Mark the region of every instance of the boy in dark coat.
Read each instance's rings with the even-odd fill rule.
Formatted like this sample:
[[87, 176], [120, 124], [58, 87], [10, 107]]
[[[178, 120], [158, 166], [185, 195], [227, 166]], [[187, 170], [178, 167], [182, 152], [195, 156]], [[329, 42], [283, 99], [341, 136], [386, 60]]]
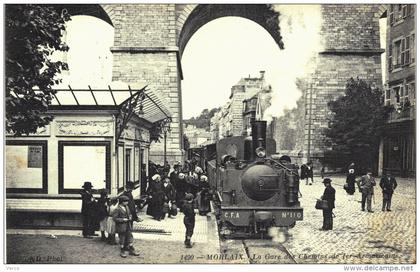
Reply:
[[193, 202], [194, 198], [193, 194], [187, 193], [181, 207], [181, 210], [184, 214], [184, 223], [186, 230], [185, 239], [184, 243], [187, 248], [191, 248], [192, 247], [191, 238], [193, 234], [195, 225], [195, 215], [194, 206]]
[[331, 179], [326, 177], [323, 181], [325, 188], [323, 196], [321, 198], [322, 200], [326, 200], [328, 203], [328, 207], [327, 209], [323, 209], [323, 225], [321, 229], [322, 230], [332, 230], [333, 228], [333, 215], [332, 217], [333, 212], [332, 211], [335, 207], [335, 190], [331, 185]]
[[[167, 176], [164, 180], [163, 186], [164, 196], [164, 201], [166, 204], [168, 208], [168, 217], [171, 217], [171, 214], [169, 210], [169, 204], [173, 205], [175, 201], [175, 190], [168, 177]], [[164, 218], [166, 214], [165, 213], [161, 216]]]
[[397, 183], [395, 177], [391, 176], [389, 172], [385, 172], [385, 175], [381, 178], [380, 182], [380, 186], [382, 190], [383, 196], [383, 202], [382, 211], [386, 211], [384, 210], [391, 211], [391, 202], [392, 196], [394, 191], [397, 186]]
[[129, 197], [122, 195], [119, 199], [119, 204], [113, 213], [113, 218], [116, 224], [116, 231], [118, 234], [120, 246], [120, 256], [126, 259], [128, 250], [129, 255], [135, 256], [139, 256], [139, 253], [136, 252], [133, 246], [134, 239], [132, 233], [132, 222], [133, 218], [129, 206]]
[[84, 185], [82, 186], [83, 190], [80, 192], [82, 200], [82, 206], [81, 210], [82, 218], [83, 229], [82, 233], [84, 238], [92, 239], [92, 235], [93, 237], [95, 235], [94, 230], [94, 206], [95, 200], [93, 196], [91, 191], [93, 187], [91, 183], [92, 182], [84, 182]]
[[132, 214], [133, 220], [137, 222], [141, 222], [142, 221], [138, 216], [136, 211], [136, 207], [132, 193], [132, 191], [134, 188], [134, 183], [131, 181], [127, 181], [126, 184], [124, 192], [121, 194], [128, 197], [129, 201], [128, 205], [130, 210]]

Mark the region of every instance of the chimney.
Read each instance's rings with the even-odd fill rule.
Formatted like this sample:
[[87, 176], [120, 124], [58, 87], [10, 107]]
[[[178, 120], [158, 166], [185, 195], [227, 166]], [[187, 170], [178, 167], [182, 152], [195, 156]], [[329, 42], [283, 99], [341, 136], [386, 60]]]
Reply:
[[[258, 147], [262, 147], [266, 150], [266, 132], [267, 122], [265, 121], [253, 121], [252, 124], [252, 151], [254, 155], [255, 153], [255, 149]], [[255, 155], [252, 157], [255, 158]]]
[[265, 71], [260, 71], [260, 79], [264, 79]]

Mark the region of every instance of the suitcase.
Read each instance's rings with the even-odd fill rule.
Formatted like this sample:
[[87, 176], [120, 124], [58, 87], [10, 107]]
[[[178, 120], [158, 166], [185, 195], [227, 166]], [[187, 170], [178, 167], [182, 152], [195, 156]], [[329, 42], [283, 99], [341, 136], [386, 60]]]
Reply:
[[325, 200], [317, 199], [315, 207], [317, 209], [322, 209], [320, 210], [327, 209], [328, 209], [328, 202]]

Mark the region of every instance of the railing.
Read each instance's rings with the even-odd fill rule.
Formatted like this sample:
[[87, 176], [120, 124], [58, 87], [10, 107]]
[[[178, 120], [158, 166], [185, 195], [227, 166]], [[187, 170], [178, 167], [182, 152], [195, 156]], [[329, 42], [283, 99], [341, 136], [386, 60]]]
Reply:
[[411, 107], [403, 109], [400, 111], [395, 110], [390, 113], [389, 118], [389, 122], [397, 122], [407, 120], [414, 120], [416, 116], [415, 106], [412, 106]]

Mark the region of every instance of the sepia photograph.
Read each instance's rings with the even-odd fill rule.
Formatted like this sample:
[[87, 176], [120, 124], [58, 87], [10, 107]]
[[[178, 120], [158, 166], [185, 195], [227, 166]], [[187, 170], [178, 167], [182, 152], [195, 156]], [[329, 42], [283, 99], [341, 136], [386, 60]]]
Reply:
[[277, 264], [273, 269], [307, 269], [322, 271], [415, 271], [417, 259], [416, 210], [416, 2], [402, 3], [169, 3], [26, 3], [3, 3], [4, 110], [3, 173], [3, 269], [17, 271], [53, 263], [58, 270], [72, 264], [169, 264], [174, 265], [207, 264], [197, 269], [219, 269], [219, 264], [247, 269], [251, 265]]

